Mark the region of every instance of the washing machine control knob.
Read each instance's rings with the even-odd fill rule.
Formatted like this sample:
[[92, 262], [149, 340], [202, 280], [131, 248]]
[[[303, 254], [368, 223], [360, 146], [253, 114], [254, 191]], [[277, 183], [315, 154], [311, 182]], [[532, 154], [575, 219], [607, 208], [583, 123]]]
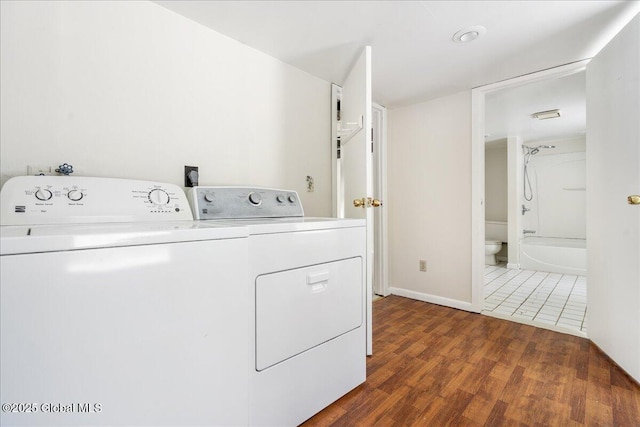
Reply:
[[278, 203], [284, 203], [285, 199], [286, 198], [282, 195], [277, 195], [276, 199]]
[[36, 191], [35, 196], [36, 198], [41, 201], [46, 201], [52, 198], [53, 193], [49, 190], [40, 188]]
[[252, 192], [250, 194], [249, 192], [248, 199], [249, 201], [252, 205], [257, 206], [261, 204], [262, 200], [261, 196], [258, 193]]
[[74, 201], [79, 201], [83, 198], [84, 194], [79, 190], [72, 190], [68, 192], [67, 196], [69, 200]]
[[288, 201], [291, 203], [295, 203], [297, 200], [297, 198], [293, 194], [288, 196]]
[[150, 191], [148, 195], [148, 199], [155, 205], [163, 206], [168, 204], [170, 200], [169, 194], [165, 191], [161, 189], [155, 189]]
[[212, 203], [215, 199], [214, 195], [212, 194], [205, 194], [204, 196], [204, 200], [207, 202]]

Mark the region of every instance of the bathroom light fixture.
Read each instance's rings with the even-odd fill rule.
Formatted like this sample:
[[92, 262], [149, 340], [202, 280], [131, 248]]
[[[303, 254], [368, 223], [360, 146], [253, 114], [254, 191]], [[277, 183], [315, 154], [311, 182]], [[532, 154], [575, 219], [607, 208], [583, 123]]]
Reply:
[[486, 33], [486, 28], [482, 26], [473, 26], [461, 30], [455, 33], [452, 38], [454, 42], [461, 43], [467, 43], [477, 39]]
[[532, 114], [532, 117], [538, 119], [538, 120], [542, 120], [554, 118], [558, 118], [561, 116], [560, 111], [559, 109], [553, 109], [555, 110], [550, 110], [538, 112]]

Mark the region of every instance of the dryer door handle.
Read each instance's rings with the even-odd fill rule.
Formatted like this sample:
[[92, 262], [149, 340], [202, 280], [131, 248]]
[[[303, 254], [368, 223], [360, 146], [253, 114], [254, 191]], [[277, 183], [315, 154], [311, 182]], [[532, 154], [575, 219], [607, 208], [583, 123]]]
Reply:
[[328, 282], [329, 278], [329, 271], [320, 271], [322, 272], [308, 273], [307, 276], [307, 285], [311, 285], [323, 282]]

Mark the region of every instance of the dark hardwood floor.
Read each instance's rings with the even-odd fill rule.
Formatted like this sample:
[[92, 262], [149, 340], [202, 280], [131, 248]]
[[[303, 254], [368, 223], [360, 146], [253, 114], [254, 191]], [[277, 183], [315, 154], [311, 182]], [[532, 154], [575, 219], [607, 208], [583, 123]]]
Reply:
[[390, 296], [374, 303], [374, 355], [367, 360], [367, 381], [306, 422], [302, 426], [599, 426], [640, 427], [640, 387], [604, 354], [586, 339], [467, 312], [395, 296]]

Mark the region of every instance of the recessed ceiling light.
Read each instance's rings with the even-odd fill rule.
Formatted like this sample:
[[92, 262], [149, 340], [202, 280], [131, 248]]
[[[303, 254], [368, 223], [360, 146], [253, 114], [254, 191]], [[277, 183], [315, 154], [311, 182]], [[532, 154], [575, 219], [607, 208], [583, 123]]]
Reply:
[[554, 118], [558, 118], [561, 116], [560, 111], [559, 109], [553, 109], [555, 110], [550, 110], [538, 112], [532, 114], [532, 117], [538, 119], [538, 120], [542, 120]]
[[482, 26], [473, 26], [461, 30], [455, 33], [452, 38], [454, 42], [461, 43], [467, 43], [477, 39], [486, 33], [486, 28]]

